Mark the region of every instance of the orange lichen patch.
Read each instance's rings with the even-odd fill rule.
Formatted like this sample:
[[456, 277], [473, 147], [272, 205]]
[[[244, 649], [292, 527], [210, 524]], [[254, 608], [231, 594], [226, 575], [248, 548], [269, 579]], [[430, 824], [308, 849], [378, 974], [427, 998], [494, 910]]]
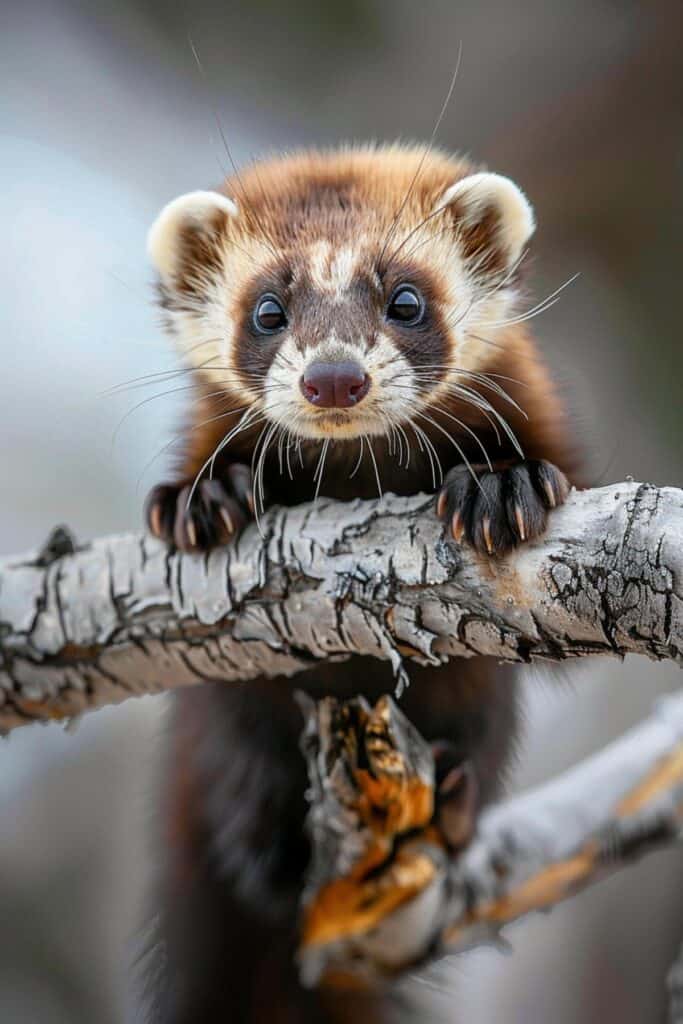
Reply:
[[659, 762], [649, 775], [633, 790], [622, 800], [617, 809], [618, 817], [623, 818], [635, 813], [663, 793], [679, 784], [683, 784], [683, 744], [681, 744]]
[[424, 652], [408, 644], [400, 642], [395, 645], [399, 653], [407, 657], [411, 657], [423, 655]]
[[361, 821], [378, 836], [389, 837], [425, 826], [434, 814], [433, 781], [411, 772], [401, 751], [395, 747], [391, 731], [391, 705], [385, 697], [379, 699], [364, 724], [362, 743], [369, 767], [354, 767], [353, 776], [358, 790], [354, 807]]
[[68, 697], [62, 699], [55, 697], [48, 702], [42, 701], [35, 701], [13, 694], [13, 704], [16, 710], [28, 718], [59, 721], [81, 711], [81, 707]]
[[[417, 648], [411, 645], [402, 639], [396, 643], [396, 649], [403, 655], [407, 657], [419, 656], [422, 652]], [[390, 605], [385, 614], [385, 622], [389, 631], [394, 635], [395, 625], [395, 616], [394, 607]]]
[[374, 777], [369, 771], [359, 769], [354, 774], [360, 793], [357, 808], [362, 821], [380, 835], [392, 836], [425, 826], [433, 816], [433, 788], [418, 778]]
[[533, 600], [514, 562], [495, 563], [489, 559], [488, 577], [491, 581], [492, 589], [497, 605], [503, 608], [528, 608], [533, 606]]
[[598, 846], [592, 842], [582, 851], [570, 859], [550, 866], [532, 877], [508, 894], [493, 902], [485, 904], [466, 916], [462, 921], [445, 932], [443, 938], [446, 945], [457, 944], [466, 929], [482, 921], [487, 921], [502, 924], [516, 919], [531, 911], [550, 906], [566, 898], [595, 871]]
[[436, 871], [435, 863], [423, 852], [399, 849], [394, 859], [384, 872], [360, 882], [350, 878], [339, 879], [323, 887], [307, 910], [303, 930], [302, 946], [323, 945], [353, 935], [365, 934], [404, 903], [416, 897], [434, 878]]

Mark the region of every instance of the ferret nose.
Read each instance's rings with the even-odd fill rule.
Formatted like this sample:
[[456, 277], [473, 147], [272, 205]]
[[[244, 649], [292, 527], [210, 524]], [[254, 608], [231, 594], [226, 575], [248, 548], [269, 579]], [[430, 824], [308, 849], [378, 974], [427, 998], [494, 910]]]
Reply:
[[316, 361], [308, 366], [301, 379], [301, 389], [305, 398], [314, 405], [321, 408], [347, 408], [358, 404], [368, 392], [370, 383], [369, 377], [359, 365], [353, 361], [333, 362], [328, 363]]

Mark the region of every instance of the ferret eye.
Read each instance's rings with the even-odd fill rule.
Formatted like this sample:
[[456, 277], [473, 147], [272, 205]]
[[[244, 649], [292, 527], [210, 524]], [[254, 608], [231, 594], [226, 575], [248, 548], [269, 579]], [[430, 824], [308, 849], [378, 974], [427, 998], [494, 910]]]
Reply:
[[400, 285], [393, 293], [387, 307], [387, 317], [408, 326], [416, 325], [422, 318], [424, 311], [424, 300], [417, 290], [410, 286]]
[[285, 327], [287, 323], [287, 318], [283, 306], [275, 296], [271, 295], [265, 295], [260, 298], [255, 307], [253, 318], [255, 326], [259, 332], [267, 334], [275, 332]]

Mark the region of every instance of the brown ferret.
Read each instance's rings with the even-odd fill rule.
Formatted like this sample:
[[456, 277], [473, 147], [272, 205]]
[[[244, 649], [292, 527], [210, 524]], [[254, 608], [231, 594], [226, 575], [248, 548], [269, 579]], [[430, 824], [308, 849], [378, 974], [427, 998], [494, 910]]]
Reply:
[[[303, 153], [256, 164], [216, 190], [190, 193], [166, 205], [150, 231], [149, 252], [159, 274], [159, 295], [166, 325], [192, 375], [199, 397], [188, 425], [176, 480], [153, 489], [147, 503], [147, 524], [155, 535], [183, 550], [202, 551], [227, 542], [268, 504], [294, 505], [321, 496], [343, 500], [395, 494], [436, 493], [434, 511], [454, 538], [491, 558], [543, 533], [549, 510], [564, 501], [574, 469], [574, 451], [558, 397], [525, 327], [528, 317], [519, 310], [520, 266], [534, 228], [533, 210], [521, 190], [508, 179], [423, 147], [392, 146]], [[374, 698], [394, 687], [388, 663], [358, 657], [342, 663], [323, 663], [300, 678], [250, 681], [245, 687], [212, 684], [177, 694], [168, 804], [169, 864], [162, 927], [166, 964], [157, 1015], [163, 1023], [380, 1021], [393, 1019], [391, 994], [333, 996], [300, 989], [295, 968], [299, 900], [309, 853], [304, 831], [306, 775], [298, 744], [302, 722], [292, 691]], [[452, 765], [467, 763], [478, 808], [495, 797], [516, 736], [515, 673], [482, 658], [410, 670], [412, 683], [401, 701], [406, 714]]]

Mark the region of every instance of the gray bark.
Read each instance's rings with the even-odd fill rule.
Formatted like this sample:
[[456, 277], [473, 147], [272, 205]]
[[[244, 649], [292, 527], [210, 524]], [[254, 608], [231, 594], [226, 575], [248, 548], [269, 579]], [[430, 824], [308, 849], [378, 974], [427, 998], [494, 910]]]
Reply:
[[354, 652], [390, 659], [400, 688], [406, 681], [405, 660], [437, 663], [452, 656], [493, 655], [504, 660], [563, 659], [598, 653], [637, 653], [680, 661], [683, 648], [683, 491], [629, 482], [571, 495], [566, 505], [552, 513], [545, 537], [500, 560], [488, 559], [446, 540], [433, 511], [433, 499], [423, 496], [341, 504], [328, 501], [291, 509], [273, 509], [262, 522], [262, 538], [253, 525], [234, 544], [201, 557], [171, 553], [151, 537], [130, 535], [100, 539], [72, 551], [61, 534], [38, 554], [5, 559], [0, 565], [0, 729], [6, 731], [29, 720], [66, 717], [132, 696], [215, 679], [238, 682], [260, 675], [292, 675], [328, 658], [343, 658]]

